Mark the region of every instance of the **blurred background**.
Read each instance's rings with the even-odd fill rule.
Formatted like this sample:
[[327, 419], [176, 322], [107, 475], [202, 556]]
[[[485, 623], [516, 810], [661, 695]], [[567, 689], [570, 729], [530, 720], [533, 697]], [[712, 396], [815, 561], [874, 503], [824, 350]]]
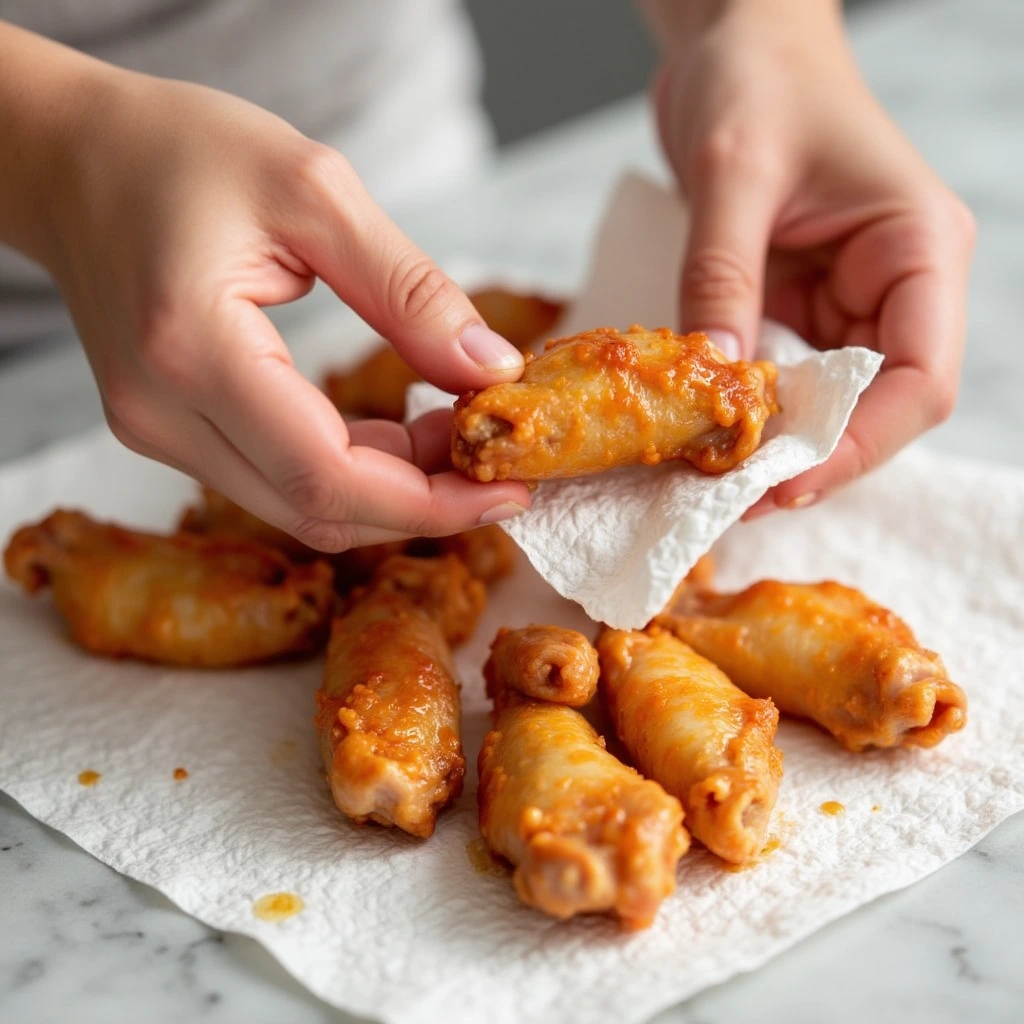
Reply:
[[[635, 3], [630, 0], [466, 0], [481, 44], [486, 70], [484, 101], [495, 125], [499, 143], [505, 144], [644, 89], [655, 63], [655, 52]], [[922, 3], [928, 0], [845, 0], [846, 12], [879, 3]]]

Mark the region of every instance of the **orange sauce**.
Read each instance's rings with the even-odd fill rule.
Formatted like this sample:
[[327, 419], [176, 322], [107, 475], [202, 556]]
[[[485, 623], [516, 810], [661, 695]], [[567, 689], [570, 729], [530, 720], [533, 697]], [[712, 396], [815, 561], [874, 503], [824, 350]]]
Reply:
[[173, 772], [173, 778], [177, 781], [183, 781], [189, 777], [189, 772], [183, 767], [176, 767]]
[[881, 811], [881, 805], [877, 804], [876, 804], [871, 807], [871, 811], [874, 813]]
[[821, 812], [830, 816], [837, 816], [845, 813], [845, 807], [842, 803], [835, 801], [826, 801], [820, 805]]
[[287, 919], [301, 912], [304, 907], [304, 902], [297, 894], [285, 892], [264, 895], [255, 901], [252, 908], [254, 916], [264, 921], [275, 922]]
[[501, 862], [492, 854], [483, 837], [478, 836], [466, 844], [466, 854], [476, 873], [499, 876], [505, 874], [505, 870]]
[[90, 787], [95, 785], [102, 777], [100, 773], [93, 770], [86, 770], [79, 773], [78, 778], [78, 782], [83, 786]]

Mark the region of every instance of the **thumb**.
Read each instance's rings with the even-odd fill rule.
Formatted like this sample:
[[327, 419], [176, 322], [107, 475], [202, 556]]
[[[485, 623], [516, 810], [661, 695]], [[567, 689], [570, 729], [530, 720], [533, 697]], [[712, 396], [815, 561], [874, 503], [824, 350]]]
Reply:
[[688, 189], [691, 211], [691, 227], [681, 275], [680, 316], [682, 329], [706, 331], [729, 359], [750, 358], [756, 346], [762, 314], [765, 266], [774, 211], [769, 195], [763, 184], [743, 173], [719, 168]]
[[518, 379], [525, 363], [519, 350], [488, 327], [465, 293], [401, 232], [373, 200], [345, 159], [330, 149], [323, 156], [323, 169], [314, 170], [303, 217], [288, 240], [293, 251], [428, 381], [448, 391], [458, 392]]

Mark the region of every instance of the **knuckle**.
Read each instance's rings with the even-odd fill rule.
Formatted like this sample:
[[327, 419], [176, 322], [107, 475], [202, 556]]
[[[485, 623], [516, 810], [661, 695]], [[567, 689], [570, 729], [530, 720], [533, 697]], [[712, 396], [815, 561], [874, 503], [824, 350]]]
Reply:
[[865, 475], [881, 463], [882, 455], [879, 445], [871, 436], [848, 426], [847, 434], [853, 446], [854, 472], [849, 479], [853, 479]]
[[297, 186], [318, 203], [326, 196], [334, 198], [345, 192], [354, 175], [352, 165], [340, 152], [326, 145], [309, 142], [303, 147], [289, 171], [292, 187]]
[[739, 172], [761, 180], [773, 179], [779, 170], [778, 161], [773, 156], [773, 150], [747, 128], [729, 124], [720, 126], [707, 134], [693, 150], [692, 169], [699, 181], [700, 176], [712, 177], [726, 172], [731, 176]]
[[140, 326], [136, 348], [139, 364], [148, 376], [174, 389], [189, 389], [195, 380], [195, 358], [190, 346], [186, 344], [187, 336], [181, 326], [182, 320], [174, 307], [178, 304], [173, 300], [161, 298], [152, 303]]
[[309, 465], [299, 465], [286, 468], [280, 477], [279, 491], [287, 502], [305, 517], [321, 519], [343, 520], [348, 518], [347, 502], [343, 493], [329, 483], [322, 471]]
[[124, 445], [134, 451], [150, 442], [154, 435], [151, 417], [146, 410], [146, 402], [140, 398], [140, 388], [127, 377], [115, 376], [105, 379], [102, 386], [104, 416], [112, 433]]
[[398, 261], [391, 276], [388, 292], [392, 316], [402, 322], [419, 322], [432, 319], [440, 314], [455, 301], [459, 293], [453, 282], [427, 257], [418, 254]]
[[957, 196], [952, 194], [949, 205], [949, 217], [957, 233], [962, 239], [968, 248], [973, 249], [977, 236], [977, 222], [974, 214], [967, 204]]
[[685, 299], [690, 302], [716, 302], [748, 298], [754, 293], [756, 286], [752, 275], [739, 258], [728, 250], [707, 248], [691, 253], [685, 263], [682, 278], [682, 289]]
[[927, 406], [931, 426], [936, 426], [948, 420], [955, 410], [958, 394], [958, 384], [955, 377], [946, 377], [934, 381], [929, 393], [929, 399]]

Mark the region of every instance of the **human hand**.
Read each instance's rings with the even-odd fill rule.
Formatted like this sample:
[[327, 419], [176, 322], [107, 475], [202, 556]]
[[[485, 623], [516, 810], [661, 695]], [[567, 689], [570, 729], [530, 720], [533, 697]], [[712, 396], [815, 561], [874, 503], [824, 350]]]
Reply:
[[89, 78], [95, 93], [63, 149], [65, 168], [53, 206], [54, 232], [44, 258], [69, 307], [98, 383], [110, 428], [127, 447], [187, 472], [315, 548], [330, 551], [412, 535], [443, 535], [510, 516], [530, 504], [523, 484], [474, 484], [453, 472], [428, 473], [446, 464], [450, 414], [432, 414], [409, 426], [369, 420], [346, 425], [324, 395], [296, 371], [284, 343], [261, 308], [299, 298], [321, 278], [427, 379], [453, 393], [518, 378], [524, 364], [518, 351], [486, 327], [469, 300], [376, 206], [345, 159], [258, 107], [214, 90], [108, 69]]
[[683, 328], [708, 330], [731, 357], [752, 356], [762, 315], [778, 319], [821, 348], [861, 344], [885, 355], [882, 371], [862, 397], [835, 452], [826, 463], [772, 489], [746, 516], [807, 505], [881, 463], [913, 438], [948, 417], [954, 406], [965, 339], [965, 302], [975, 227], [970, 212], [937, 178], [868, 93], [844, 41], [838, 4], [740, 2], [675, 5], [664, 28], [665, 59], [654, 88], [661, 140], [691, 207], [691, 231], [680, 284]]

